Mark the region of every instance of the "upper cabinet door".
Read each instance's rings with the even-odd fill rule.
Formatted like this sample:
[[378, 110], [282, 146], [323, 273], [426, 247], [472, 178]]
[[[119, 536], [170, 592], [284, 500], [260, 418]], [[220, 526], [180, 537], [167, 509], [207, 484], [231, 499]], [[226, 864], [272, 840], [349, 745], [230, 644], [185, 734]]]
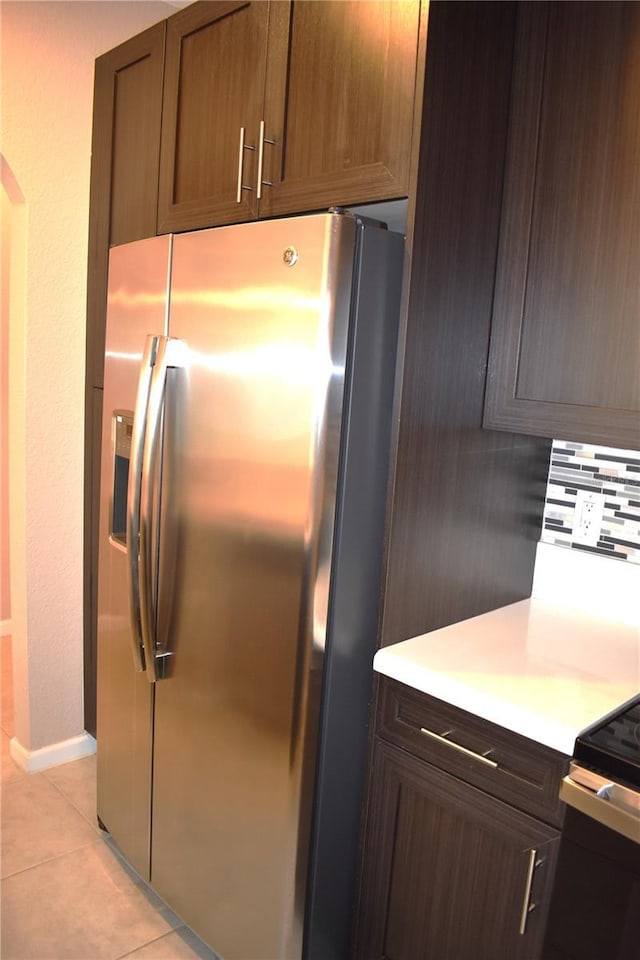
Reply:
[[[266, 91], [264, 160], [261, 217], [406, 196], [409, 190], [409, 172], [417, 74], [420, 0], [341, 0], [337, 2], [311, 2], [296, 0], [291, 3], [271, 3], [270, 42]], [[287, 35], [289, 39], [288, 61], [286, 54]]]
[[263, 111], [269, 10], [269, 2], [197, 2], [167, 20], [167, 30], [158, 212], [158, 233], [177, 231], [250, 219], [257, 217], [257, 142]]
[[488, 427], [630, 448], [640, 448], [640, 4], [623, 2], [519, 3], [519, 33], [516, 52], [511, 121], [484, 424]]
[[165, 28], [163, 21], [96, 59], [92, 143], [87, 306], [87, 379], [94, 386], [103, 386], [104, 334], [109, 246], [154, 236], [156, 230]]

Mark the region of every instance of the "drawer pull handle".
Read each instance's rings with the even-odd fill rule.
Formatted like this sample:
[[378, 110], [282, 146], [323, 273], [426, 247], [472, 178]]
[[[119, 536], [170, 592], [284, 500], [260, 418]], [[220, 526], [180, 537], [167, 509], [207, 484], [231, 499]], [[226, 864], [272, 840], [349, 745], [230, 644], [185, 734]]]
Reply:
[[537, 853], [535, 849], [529, 850], [529, 860], [525, 885], [519, 928], [519, 934], [524, 935], [526, 931], [527, 919], [530, 912], [536, 908], [537, 904], [531, 904], [530, 900], [534, 869], [544, 861], [536, 859]]
[[433, 732], [421, 726], [420, 732], [425, 735], [435, 740], [440, 743], [445, 744], [455, 750], [467, 756], [479, 761], [493, 769], [497, 769], [498, 764], [487, 757], [470, 750], [454, 742], [439, 734]]

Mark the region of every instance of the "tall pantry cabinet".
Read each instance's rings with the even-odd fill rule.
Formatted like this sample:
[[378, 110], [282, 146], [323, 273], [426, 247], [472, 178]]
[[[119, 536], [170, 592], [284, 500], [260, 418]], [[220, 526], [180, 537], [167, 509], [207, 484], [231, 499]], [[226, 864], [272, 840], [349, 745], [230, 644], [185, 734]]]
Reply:
[[[558, 424], [571, 424], [571, 438], [640, 446], [637, 405], [640, 335], [637, 202], [640, 132], [640, 24], [635, 3], [430, 4], [423, 111], [398, 408], [396, 455], [389, 502], [387, 564], [380, 639], [386, 645], [515, 600], [531, 575], [548, 464], [548, 439], [536, 445], [529, 435], [552, 436]], [[384, 678], [376, 685], [369, 788], [364, 814], [361, 888], [356, 917], [357, 960], [413, 960], [417, 957], [551, 960], [544, 938], [548, 910], [554, 918], [553, 886], [563, 812], [557, 789], [568, 758], [536, 751], [536, 745], [497, 729]], [[481, 773], [481, 760], [458, 761], [429, 746], [428, 731], [452, 731], [456, 741], [485, 756], [486, 736], [508, 750], [516, 793]], [[516, 369], [532, 375], [547, 403], [513, 406], [501, 424], [490, 420], [496, 385], [506, 370], [500, 389], [512, 388]], [[566, 349], [561, 362], [545, 362], [555, 343]], [[524, 107], [523, 91], [533, 84], [539, 96]], [[558, 181], [567, 185], [567, 195], [553, 203]], [[518, 359], [539, 358], [525, 371], [518, 367]], [[571, 157], [578, 128], [581, 157]], [[580, 339], [574, 355], [570, 348], [570, 330]], [[539, 761], [543, 776], [538, 784], [532, 770]], [[516, 187], [527, 174], [530, 191]], [[537, 809], [523, 796], [530, 790]]]
[[84, 684], [85, 728], [94, 735], [96, 731], [96, 684], [98, 513], [105, 320], [109, 246], [155, 235], [157, 215], [157, 172], [159, 159], [165, 27], [163, 22], [152, 27], [99, 58], [95, 70], [88, 258], [85, 406], [84, 558]]

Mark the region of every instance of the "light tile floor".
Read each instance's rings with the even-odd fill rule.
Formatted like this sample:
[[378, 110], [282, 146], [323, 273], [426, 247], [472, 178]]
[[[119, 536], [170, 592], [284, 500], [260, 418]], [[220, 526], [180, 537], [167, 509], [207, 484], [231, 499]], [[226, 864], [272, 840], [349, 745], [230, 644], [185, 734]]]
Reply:
[[1, 957], [5, 960], [130, 960], [216, 960], [216, 955], [200, 941], [130, 868], [121, 860], [96, 824], [95, 757], [88, 757], [29, 776], [12, 762], [8, 745], [13, 732], [13, 712], [11, 670], [11, 639], [2, 637], [1, 782], [2, 792], [0, 862], [1, 890]]

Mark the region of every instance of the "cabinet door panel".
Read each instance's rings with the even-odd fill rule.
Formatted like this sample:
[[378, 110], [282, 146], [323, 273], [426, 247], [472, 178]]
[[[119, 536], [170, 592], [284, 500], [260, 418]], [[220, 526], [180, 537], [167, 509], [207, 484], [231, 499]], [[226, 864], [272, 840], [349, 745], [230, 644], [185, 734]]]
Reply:
[[168, 20], [161, 152], [158, 233], [251, 219], [257, 215], [256, 182], [256, 150], [244, 149], [242, 184], [252, 189], [241, 189], [241, 202], [237, 201], [240, 130], [245, 127], [247, 147], [256, 147], [263, 108], [269, 2], [205, 2], [188, 7]]
[[[559, 841], [558, 831], [402, 752], [377, 742], [372, 787], [372, 803], [368, 823], [357, 955], [360, 960], [416, 960], [534, 960], [539, 954]], [[530, 862], [535, 863], [530, 888], [528, 880]]]
[[109, 246], [153, 236], [156, 230], [165, 28], [165, 23], [159, 23], [97, 59], [95, 71], [88, 250], [86, 346], [85, 431], [84, 610], [84, 653], [85, 728], [95, 735], [97, 531], [97, 504], [100, 470], [100, 434]]
[[[420, 5], [418, 0], [342, 0], [338, 3], [295, 2], [291, 3], [289, 59], [285, 84], [282, 79], [283, 60], [273, 66], [271, 54], [265, 106], [267, 133], [277, 144], [265, 147], [265, 179], [274, 184], [265, 187], [261, 215], [406, 196], [408, 189], [413, 113], [416, 84]], [[277, 4], [276, 17], [286, 17], [288, 4]], [[284, 94], [286, 98], [284, 116], [280, 105]]]
[[640, 5], [631, 3], [520, 4], [512, 116], [493, 327], [485, 425], [622, 446], [640, 447], [640, 60]]
[[97, 59], [95, 73], [90, 202], [87, 310], [87, 383], [101, 388], [103, 382], [104, 334], [109, 246], [153, 236], [156, 230], [165, 23], [159, 23]]
[[95, 735], [96, 639], [96, 607], [95, 580], [98, 563], [97, 538], [97, 497], [100, 478], [100, 417], [104, 371], [104, 335], [107, 304], [107, 276], [109, 265], [109, 246], [155, 235], [158, 206], [158, 166], [160, 151], [160, 124], [162, 112], [162, 79], [164, 67], [164, 23], [159, 23], [96, 59], [91, 154], [91, 192], [89, 210], [89, 247], [88, 251], [85, 416], [84, 601], [84, 652], [85, 728]]
[[153, 50], [115, 72], [114, 79], [113, 130], [111, 184], [112, 193], [110, 243], [115, 245], [155, 235], [156, 223], [163, 65], [160, 59], [163, 47], [163, 30], [158, 30], [162, 39]]

